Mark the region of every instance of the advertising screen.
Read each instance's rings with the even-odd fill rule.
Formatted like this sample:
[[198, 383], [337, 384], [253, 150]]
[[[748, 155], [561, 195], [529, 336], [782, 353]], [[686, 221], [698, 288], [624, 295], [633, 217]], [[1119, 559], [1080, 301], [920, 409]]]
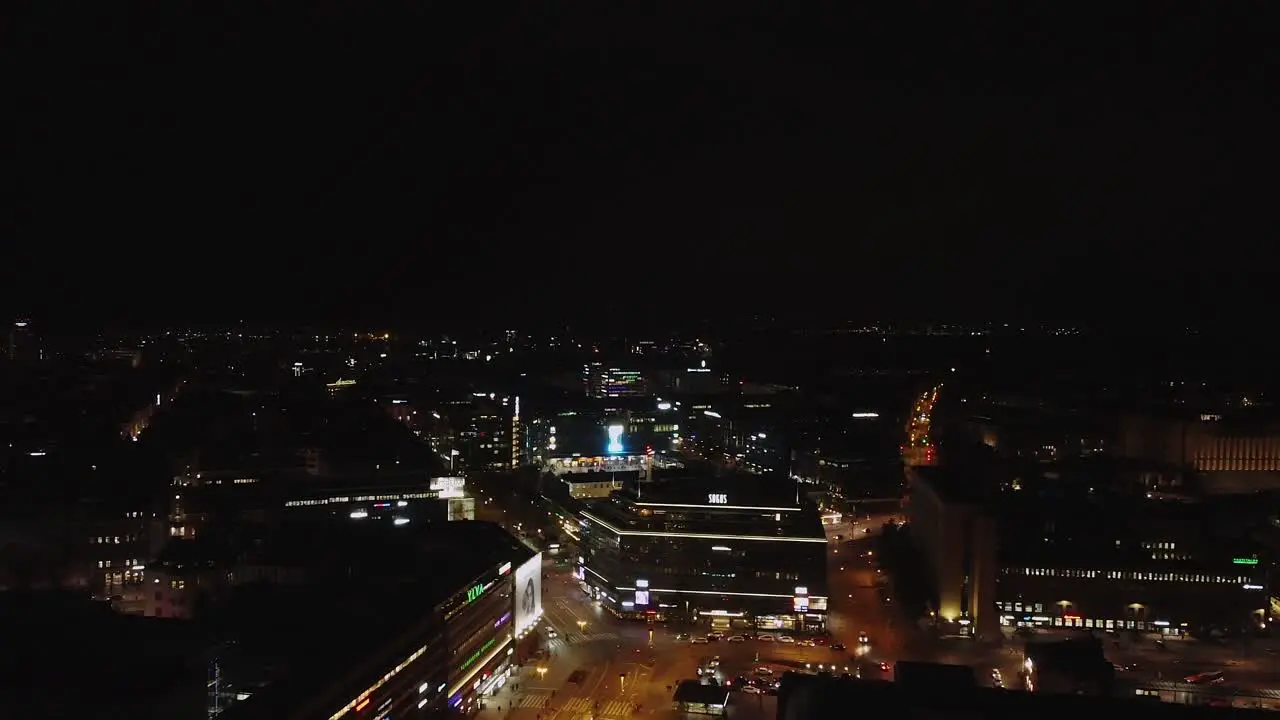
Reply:
[[517, 569], [515, 579], [515, 632], [520, 633], [535, 624], [542, 615], [541, 595], [542, 554], [541, 551]]

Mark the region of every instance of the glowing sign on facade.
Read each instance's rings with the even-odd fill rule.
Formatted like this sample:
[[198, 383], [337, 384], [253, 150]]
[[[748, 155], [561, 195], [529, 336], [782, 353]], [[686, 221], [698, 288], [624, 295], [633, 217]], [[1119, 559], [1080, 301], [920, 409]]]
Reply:
[[708, 503], [711, 504], [723, 505], [728, 504], [727, 494], [721, 493], [712, 493], [708, 495]]
[[620, 425], [611, 425], [607, 427], [608, 440], [606, 452], [612, 454], [622, 453], [624, 450], [621, 440], [624, 430], [624, 426]]
[[468, 589], [467, 594], [467, 602], [469, 603], [474, 601], [482, 595], [486, 589], [486, 585], [476, 585]]
[[437, 477], [430, 480], [429, 490], [439, 492], [438, 497], [443, 498], [460, 498], [465, 496], [465, 478], [459, 477]]

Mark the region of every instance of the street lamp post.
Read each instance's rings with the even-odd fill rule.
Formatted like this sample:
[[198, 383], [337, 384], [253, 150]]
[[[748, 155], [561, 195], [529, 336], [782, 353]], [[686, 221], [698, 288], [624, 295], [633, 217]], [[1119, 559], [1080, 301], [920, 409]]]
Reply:
[[540, 681], [544, 678], [546, 673], [548, 669], [546, 666], [538, 666], [535, 671], [538, 673]]

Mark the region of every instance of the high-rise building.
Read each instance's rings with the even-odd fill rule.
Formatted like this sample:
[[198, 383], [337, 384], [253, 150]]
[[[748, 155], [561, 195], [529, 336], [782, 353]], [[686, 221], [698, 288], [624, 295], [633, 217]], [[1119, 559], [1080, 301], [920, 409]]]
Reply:
[[584, 364], [583, 383], [586, 396], [602, 398], [633, 397], [647, 395], [647, 388], [642, 373], [637, 370], [608, 366], [598, 362]]
[[30, 360], [37, 360], [42, 359], [43, 354], [37, 338], [34, 333], [30, 319], [19, 318], [12, 323], [7, 340], [6, 354], [11, 361]]

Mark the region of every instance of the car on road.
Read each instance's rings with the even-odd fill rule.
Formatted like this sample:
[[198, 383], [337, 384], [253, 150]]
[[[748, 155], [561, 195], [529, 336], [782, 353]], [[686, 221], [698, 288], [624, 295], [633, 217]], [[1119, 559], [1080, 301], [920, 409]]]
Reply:
[[868, 634], [864, 631], [860, 631], [858, 637], [858, 641], [860, 645], [870, 645], [870, 640]]
[[727, 638], [728, 643], [741, 643], [746, 641], [746, 638], [742, 635], [735, 635]]
[[757, 637], [757, 641], [766, 642], [775, 642], [776, 640], [775, 636], [768, 634], [762, 634]]
[[720, 632], [711, 632], [706, 635], [707, 641], [719, 641], [724, 638], [724, 634]]
[[842, 643], [837, 642], [831, 646], [831, 650], [836, 651], [842, 651], [846, 650], [846, 646]]
[[786, 635], [782, 635], [777, 638], [777, 641], [781, 643], [792, 644], [796, 642], [794, 637]]
[[691, 639], [691, 644], [708, 644], [708, 639], [705, 637], [695, 637]]
[[754, 694], [756, 695], [763, 694], [764, 691], [760, 689], [760, 688], [750, 684], [746, 684], [738, 686], [738, 690], [744, 693], [749, 694]]

